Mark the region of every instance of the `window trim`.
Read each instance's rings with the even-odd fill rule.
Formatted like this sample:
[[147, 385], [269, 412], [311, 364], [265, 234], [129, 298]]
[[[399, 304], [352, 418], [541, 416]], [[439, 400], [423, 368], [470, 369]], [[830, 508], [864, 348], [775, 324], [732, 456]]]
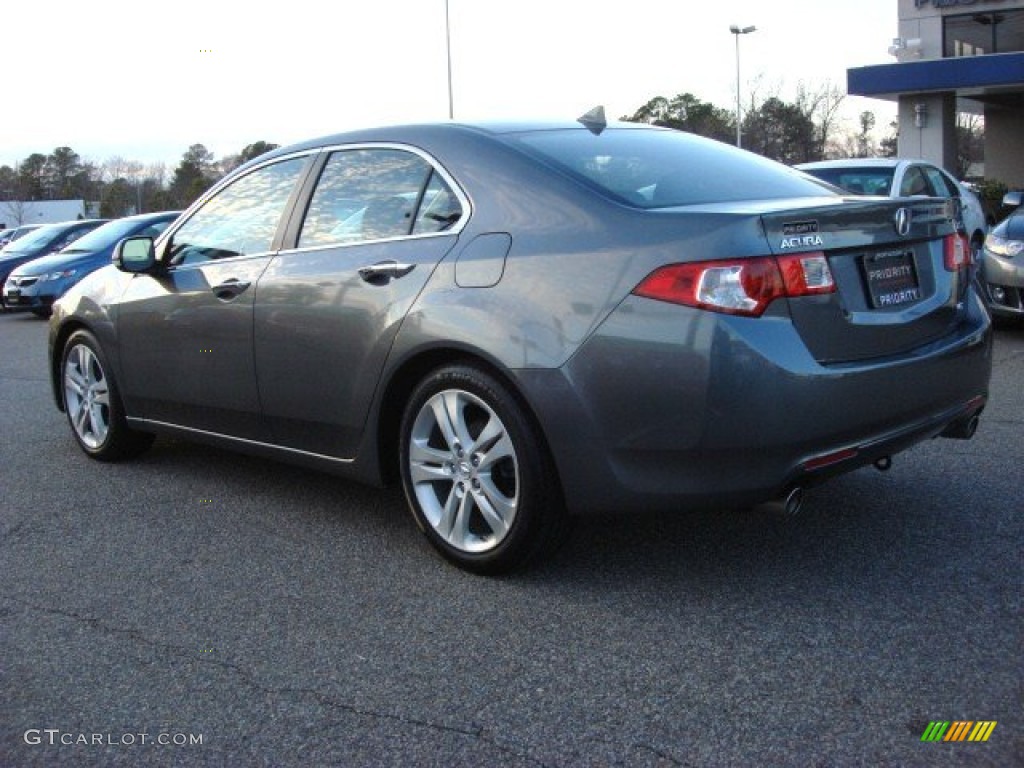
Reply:
[[[330, 144], [317, 148], [321, 155], [313, 166], [310, 176], [312, 183], [302, 185], [302, 196], [297, 200], [286, 229], [285, 240], [277, 253], [303, 253], [384, 243], [459, 235], [465, 228], [474, 211], [469, 197], [440, 161], [429, 153], [416, 146], [395, 142], [358, 142], [349, 144]], [[297, 247], [301, 224], [304, 220], [322, 173], [332, 153], [358, 150], [394, 150], [412, 153], [427, 163], [433, 173], [437, 173], [452, 191], [463, 210], [463, 215], [452, 227], [444, 231], [413, 234], [411, 230], [409, 234], [386, 238], [322, 244]], [[428, 173], [426, 178], [428, 183], [432, 174]]]

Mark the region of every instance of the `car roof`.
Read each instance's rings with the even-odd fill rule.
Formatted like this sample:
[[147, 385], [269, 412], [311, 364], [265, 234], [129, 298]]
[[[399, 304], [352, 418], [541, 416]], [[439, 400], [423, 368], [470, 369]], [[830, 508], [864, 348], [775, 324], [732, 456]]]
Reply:
[[[428, 137], [468, 135], [484, 135], [497, 136], [503, 134], [532, 131], [588, 130], [580, 121], [481, 121], [477, 122], [444, 122], [398, 125], [361, 129], [317, 137], [295, 144], [284, 146], [254, 158], [240, 168], [246, 168], [274, 158], [306, 150], [335, 145], [387, 142], [415, 145]], [[671, 130], [647, 124], [611, 121], [607, 123], [607, 128], [619, 130]]]
[[927, 162], [905, 158], [844, 158], [846, 159], [827, 160], [797, 164], [795, 167], [802, 170], [824, 168], [894, 168], [902, 163], [919, 162]]
[[175, 217], [181, 214], [181, 210], [169, 210], [167, 211], [150, 212], [121, 217], [117, 219], [112, 219], [109, 221], [142, 221], [165, 217]]

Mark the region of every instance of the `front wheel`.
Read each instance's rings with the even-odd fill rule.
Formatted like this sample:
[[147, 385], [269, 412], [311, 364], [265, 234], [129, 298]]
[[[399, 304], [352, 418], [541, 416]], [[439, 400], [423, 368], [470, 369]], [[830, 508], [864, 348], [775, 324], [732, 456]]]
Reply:
[[94, 336], [87, 331], [81, 330], [71, 334], [65, 345], [61, 363], [61, 379], [66, 413], [73, 433], [80, 446], [90, 457], [104, 461], [111, 461], [135, 455], [147, 449], [153, 441], [153, 435], [132, 430], [127, 426], [117, 387], [99, 344]]
[[401, 427], [400, 458], [404, 491], [416, 521], [434, 547], [451, 562], [473, 572], [493, 574], [508, 571], [530, 557], [557, 544], [566, 528], [566, 516], [554, 469], [542, 438], [518, 402], [505, 385], [489, 374], [472, 366], [449, 366], [432, 372], [414, 391], [406, 407]]

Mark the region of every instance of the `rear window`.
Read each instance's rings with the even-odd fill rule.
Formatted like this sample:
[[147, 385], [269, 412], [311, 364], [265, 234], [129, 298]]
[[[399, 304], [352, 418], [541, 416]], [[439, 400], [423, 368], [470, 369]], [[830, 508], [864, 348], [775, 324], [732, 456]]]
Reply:
[[806, 172], [856, 195], [866, 195], [889, 196], [894, 174], [894, 168], [806, 168]]
[[597, 136], [584, 128], [507, 134], [507, 139], [598, 190], [637, 207], [655, 208], [723, 202], [831, 195], [836, 192], [789, 167], [716, 141], [678, 131], [650, 129], [607, 129]]

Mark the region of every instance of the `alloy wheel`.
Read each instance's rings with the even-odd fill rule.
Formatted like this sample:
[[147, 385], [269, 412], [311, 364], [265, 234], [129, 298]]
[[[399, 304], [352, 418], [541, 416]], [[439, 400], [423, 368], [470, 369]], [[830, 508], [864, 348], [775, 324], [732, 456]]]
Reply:
[[421, 407], [412, 426], [407, 461], [410, 481], [425, 519], [441, 539], [456, 550], [466, 553], [484, 553], [497, 547], [507, 535], [515, 519], [519, 503], [519, 462], [506, 426], [491, 407], [478, 396], [461, 389], [446, 389], [431, 396]]

